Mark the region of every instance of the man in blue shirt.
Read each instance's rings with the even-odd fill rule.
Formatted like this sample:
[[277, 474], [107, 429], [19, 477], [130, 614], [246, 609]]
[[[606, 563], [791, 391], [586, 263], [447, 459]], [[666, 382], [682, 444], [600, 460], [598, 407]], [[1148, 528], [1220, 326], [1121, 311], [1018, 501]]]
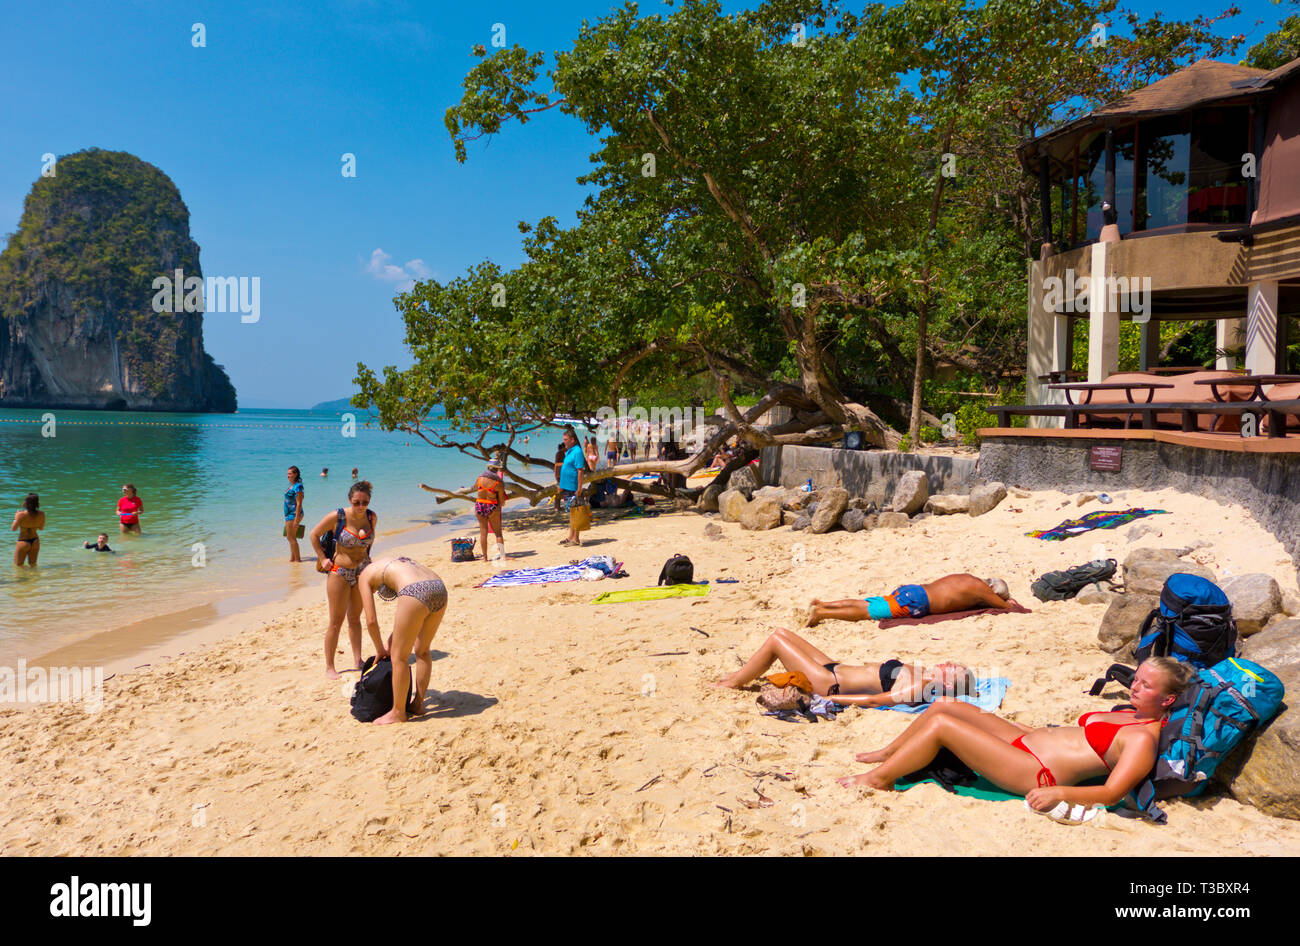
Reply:
[[[586, 468], [586, 457], [571, 426], [564, 430], [563, 441], [565, 453], [560, 470], [558, 493], [561, 503], [565, 504], [582, 490]], [[579, 534], [573, 527], [572, 517], [569, 537], [560, 543], [577, 546], [581, 545]]]

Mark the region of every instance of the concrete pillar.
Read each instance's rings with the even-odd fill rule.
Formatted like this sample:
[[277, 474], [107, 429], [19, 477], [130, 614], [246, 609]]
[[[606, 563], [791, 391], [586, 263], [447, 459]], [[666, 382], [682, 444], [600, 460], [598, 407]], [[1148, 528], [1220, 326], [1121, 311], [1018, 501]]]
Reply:
[[1049, 392], [1038, 378], [1054, 369], [1053, 360], [1056, 337], [1055, 324], [1059, 317], [1043, 307], [1044, 287], [1044, 265], [1037, 261], [1029, 261], [1027, 295], [1028, 350], [1026, 382], [1026, 401], [1031, 404], [1047, 403], [1046, 396]]
[[1249, 374], [1269, 374], [1276, 373], [1277, 358], [1278, 294], [1279, 283], [1275, 280], [1250, 284], [1248, 295], [1245, 368]]
[[1091, 246], [1091, 265], [1088, 297], [1089, 311], [1088, 382], [1093, 383], [1101, 382], [1118, 370], [1119, 312], [1110, 310], [1106, 278], [1108, 274], [1107, 259], [1109, 243], [1099, 242]]
[[[1237, 349], [1242, 347], [1245, 330], [1245, 319], [1218, 319], [1216, 323], [1215, 346], [1217, 353], [1227, 349]], [[1220, 354], [1216, 356], [1215, 368], [1219, 370], [1231, 370], [1237, 367], [1237, 357]]]

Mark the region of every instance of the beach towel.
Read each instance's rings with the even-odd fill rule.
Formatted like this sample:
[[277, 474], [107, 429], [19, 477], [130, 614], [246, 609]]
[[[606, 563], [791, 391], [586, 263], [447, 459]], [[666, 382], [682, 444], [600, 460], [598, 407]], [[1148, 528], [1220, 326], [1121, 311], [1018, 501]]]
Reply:
[[1168, 514], [1166, 510], [1134, 508], [1124, 510], [1092, 512], [1077, 520], [1067, 520], [1052, 529], [1030, 531], [1027, 536], [1050, 541], [1060, 541], [1079, 534], [1098, 529], [1113, 529], [1138, 519], [1157, 514]]
[[890, 618], [879, 621], [879, 629], [888, 629], [896, 627], [940, 623], [946, 621], [962, 619], [968, 617], [989, 614], [1004, 614], [1013, 613], [1028, 614], [1033, 612], [1016, 603], [1012, 608], [1005, 609], [995, 608], [986, 608], [927, 615], [919, 618], [910, 617]]
[[895, 784], [896, 789], [904, 791], [921, 784], [936, 784], [959, 796], [976, 798], [993, 801], [1013, 801], [1020, 800], [1024, 797], [1007, 792], [981, 776], [976, 778], [975, 782], [971, 785], [955, 784], [950, 787], [933, 778], [928, 778], [918, 781], [909, 782], [899, 781]]
[[575, 563], [550, 567], [508, 570], [496, 573], [475, 587], [484, 588], [524, 585], [533, 585], [581, 580], [584, 570], [591, 568], [605, 570], [605, 560], [609, 556], [597, 556]]
[[[977, 678], [974, 694], [957, 696], [958, 701], [969, 703], [986, 712], [991, 712], [999, 708], [1011, 683], [1008, 678], [999, 677], [997, 678]], [[914, 714], [921, 713], [934, 704], [925, 703], [916, 705], [898, 704], [875, 707], [878, 709], [897, 711]]]
[[604, 592], [593, 599], [592, 604], [618, 603], [633, 601], [645, 601], [676, 597], [703, 596], [709, 593], [709, 585], [692, 585], [680, 584], [654, 588], [632, 589]]

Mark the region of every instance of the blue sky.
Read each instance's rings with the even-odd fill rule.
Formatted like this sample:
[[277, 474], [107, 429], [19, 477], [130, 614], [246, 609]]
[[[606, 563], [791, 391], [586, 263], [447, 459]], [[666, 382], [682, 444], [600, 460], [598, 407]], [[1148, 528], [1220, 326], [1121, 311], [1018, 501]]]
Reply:
[[[585, 195], [574, 179], [585, 172], [595, 143], [574, 120], [552, 110], [488, 143], [471, 143], [468, 164], [457, 165], [442, 120], [446, 108], [457, 101], [475, 43], [491, 47], [494, 23], [505, 24], [507, 42], [547, 52], [569, 48], [582, 19], [596, 20], [615, 6], [606, 0], [468, 3], [323, 0], [309, 4], [126, 2], [5, 4], [0, 54], [0, 234], [13, 232], [45, 152], [61, 155], [92, 147], [128, 151], [159, 167], [176, 183], [188, 207], [205, 275], [261, 277], [261, 320], [245, 325], [236, 314], [207, 314], [204, 346], [227, 368], [244, 407], [301, 407], [350, 394], [356, 363], [409, 365], [392, 296], [414, 276], [453, 277], [486, 258], [510, 267], [522, 259], [516, 222], [553, 214], [568, 223]], [[1241, 14], [1222, 27], [1256, 42], [1296, 7], [1244, 0]], [[1229, 5], [1192, 0], [1169, 15], [1210, 14]], [[343, 153], [356, 154], [357, 177], [341, 176]], [[192, 23], [205, 24], [206, 48], [192, 46]], [[1135, 9], [1148, 15], [1162, 5], [1140, 0]]]

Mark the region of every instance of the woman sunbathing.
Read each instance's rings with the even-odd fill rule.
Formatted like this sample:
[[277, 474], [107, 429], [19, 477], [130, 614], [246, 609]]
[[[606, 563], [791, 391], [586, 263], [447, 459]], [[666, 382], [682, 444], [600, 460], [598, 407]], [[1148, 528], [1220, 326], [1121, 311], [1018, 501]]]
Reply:
[[966, 667], [952, 663], [942, 663], [932, 668], [905, 665], [897, 659], [865, 665], [848, 665], [833, 661], [808, 641], [785, 629], [776, 629], [742, 668], [716, 682], [715, 687], [739, 688], [763, 675], [775, 660], [779, 660], [787, 671], [802, 673], [812, 685], [814, 692], [836, 703], [868, 707], [907, 703], [931, 702], [943, 695], [975, 693], [974, 677]]
[[[1006, 791], [1024, 795], [1031, 808], [1043, 814], [1055, 811], [1061, 804], [1085, 806], [1116, 804], [1144, 780], [1155, 764], [1159, 737], [1170, 707], [1191, 681], [1193, 672], [1189, 665], [1164, 657], [1146, 659], [1138, 668], [1130, 692], [1131, 711], [1100, 711], [1081, 715], [1078, 726], [1033, 728], [998, 718], [964, 702], [948, 702], [931, 707], [886, 748], [854, 756], [858, 762], [881, 763], [870, 772], [840, 780], [840, 785], [892, 789], [897, 778], [929, 766], [941, 749], [948, 748], [968, 766]], [[1105, 775], [1105, 785], [1075, 788], [1078, 783]]]

